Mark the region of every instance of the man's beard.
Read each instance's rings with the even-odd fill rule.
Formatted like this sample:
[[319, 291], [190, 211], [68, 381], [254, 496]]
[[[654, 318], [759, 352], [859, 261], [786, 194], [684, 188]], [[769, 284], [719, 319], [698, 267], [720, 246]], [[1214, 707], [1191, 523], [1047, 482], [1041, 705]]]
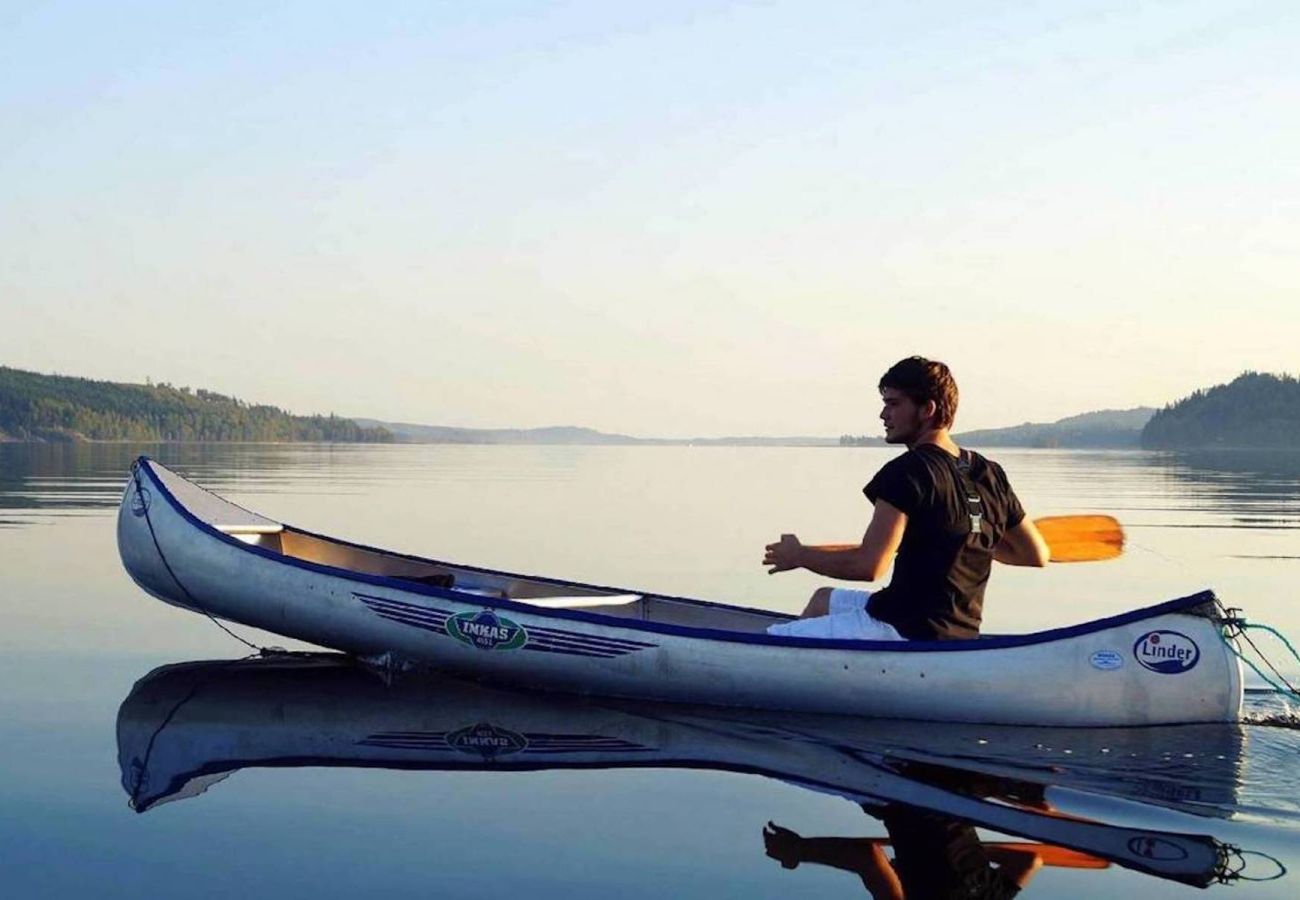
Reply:
[[892, 429], [886, 431], [885, 440], [887, 444], [910, 444], [921, 434], [922, 420], [919, 414], [909, 423], [896, 423]]

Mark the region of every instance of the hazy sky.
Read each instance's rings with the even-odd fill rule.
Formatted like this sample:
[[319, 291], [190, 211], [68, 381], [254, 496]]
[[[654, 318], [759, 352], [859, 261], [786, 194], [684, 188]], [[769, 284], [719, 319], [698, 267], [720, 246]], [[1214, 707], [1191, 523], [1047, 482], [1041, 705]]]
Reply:
[[876, 380], [892, 361], [915, 352], [949, 361], [964, 392], [958, 430], [1062, 417], [1091, 409], [1161, 404], [1245, 370], [1300, 371], [1300, 4], [1284, 2], [708, 2], [66, 3], [0, 2], [0, 365], [98, 378], [200, 386], [294, 410], [479, 427], [573, 424], [643, 435], [878, 433]]

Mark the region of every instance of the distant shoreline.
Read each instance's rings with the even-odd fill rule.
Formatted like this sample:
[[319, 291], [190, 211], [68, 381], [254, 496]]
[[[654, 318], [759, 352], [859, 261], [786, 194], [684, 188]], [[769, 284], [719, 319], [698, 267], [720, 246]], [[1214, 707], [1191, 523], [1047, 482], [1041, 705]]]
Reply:
[[[470, 428], [326, 415], [302, 416], [205, 390], [160, 383], [128, 384], [36, 373], [0, 366], [0, 444], [61, 445], [119, 444], [156, 445], [238, 444], [243, 445], [400, 443], [438, 445], [587, 446], [886, 447], [884, 439], [867, 434], [826, 437], [811, 435], [692, 437], [640, 437], [572, 425], [519, 428]], [[1290, 451], [1300, 445], [1300, 380], [1249, 371], [1228, 384], [1197, 392], [1160, 410], [1149, 407], [1097, 410], [1049, 422], [1029, 422], [998, 428], [965, 430], [952, 435], [958, 443], [985, 450], [1015, 449], [1200, 452]], [[1224, 441], [1243, 441], [1245, 446], [1227, 445]]]
[[[777, 449], [896, 449], [901, 453], [903, 448], [885, 443], [841, 445], [828, 438], [819, 443], [799, 442], [781, 442], [777, 439], [766, 439], [761, 443], [720, 439], [647, 439], [625, 442], [435, 441], [358, 442], [348, 441], [320, 441], [114, 440], [83, 439], [73, 440], [29, 440], [0, 436], [0, 446], [57, 447], [174, 446], [358, 446], [407, 447], [428, 446], [451, 447], [634, 447], [651, 448], [672, 447]], [[1213, 453], [1249, 454], [1268, 453], [1300, 454], [1300, 446], [1216, 446], [1150, 449], [1137, 446], [1116, 447], [1094, 446], [1056, 446], [1050, 447], [1006, 444], [990, 445], [958, 441], [964, 446], [990, 453], [1006, 450], [1047, 452], [1064, 451], [1131, 455]]]

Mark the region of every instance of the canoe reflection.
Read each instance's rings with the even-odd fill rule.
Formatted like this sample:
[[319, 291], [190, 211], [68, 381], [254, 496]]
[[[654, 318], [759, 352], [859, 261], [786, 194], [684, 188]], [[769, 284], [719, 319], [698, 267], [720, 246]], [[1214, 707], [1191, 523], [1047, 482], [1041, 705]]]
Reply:
[[[403, 679], [393, 685], [339, 656], [320, 655], [165, 665], [141, 679], [120, 707], [117, 731], [122, 784], [137, 812], [201, 793], [240, 768], [322, 766], [491, 771], [681, 767], [757, 774], [853, 801], [883, 824], [889, 839], [806, 838], [774, 821], [762, 833], [765, 851], [787, 868], [814, 862], [857, 873], [874, 896], [1009, 896], [1043, 865], [1097, 868], [1114, 865], [1202, 887], [1224, 877], [1235, 861], [1234, 850], [1208, 834], [1156, 830], [1097, 820], [1115, 808], [1114, 798], [1140, 802], [1147, 822], [1156, 814], [1201, 827], [1233, 813], [1242, 749], [1242, 731], [1236, 726], [1192, 726], [1121, 730], [1038, 729], [900, 722], [598, 700], [511, 691], [444, 679]], [[1040, 843], [981, 840], [976, 826]]]

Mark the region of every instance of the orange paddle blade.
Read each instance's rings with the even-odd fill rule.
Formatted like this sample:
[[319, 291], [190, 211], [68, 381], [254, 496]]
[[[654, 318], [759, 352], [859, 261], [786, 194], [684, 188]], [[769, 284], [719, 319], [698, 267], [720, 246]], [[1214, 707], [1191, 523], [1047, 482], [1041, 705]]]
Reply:
[[1122, 554], [1124, 543], [1124, 533], [1118, 520], [1109, 515], [1073, 515], [1038, 518], [1034, 523], [1051, 549], [1051, 562], [1067, 562], [1098, 561], [1116, 558]]

